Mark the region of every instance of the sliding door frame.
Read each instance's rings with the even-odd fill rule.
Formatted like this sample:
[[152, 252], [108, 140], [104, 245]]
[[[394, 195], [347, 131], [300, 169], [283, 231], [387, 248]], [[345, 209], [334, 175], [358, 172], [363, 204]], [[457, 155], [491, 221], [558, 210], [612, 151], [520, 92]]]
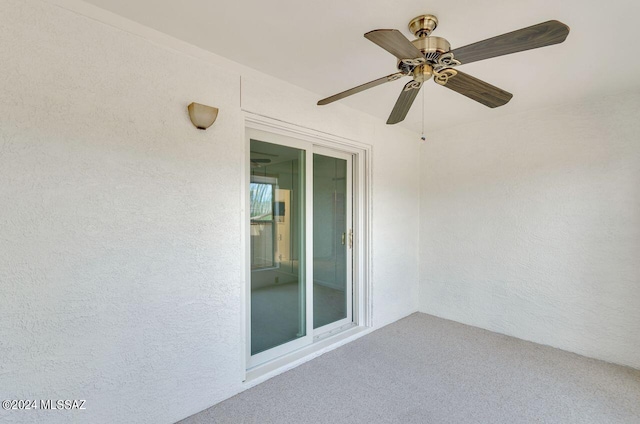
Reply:
[[[304, 268], [304, 290], [299, 290], [300, 303], [305, 305], [304, 323], [305, 331], [304, 335], [259, 353], [251, 355], [250, 342], [251, 338], [250, 313], [250, 308], [246, 308], [248, 337], [247, 342], [248, 353], [247, 364], [248, 368], [267, 362], [295, 350], [309, 345], [313, 340], [313, 263], [308, 260], [313, 257], [313, 238], [312, 234], [313, 222], [313, 147], [307, 142], [283, 135], [275, 134], [254, 128], [248, 127], [249, 131], [246, 131], [246, 139], [249, 144], [251, 139], [250, 131], [260, 137], [260, 141], [269, 142], [279, 145], [302, 150], [305, 154], [304, 167], [300, 170], [304, 170], [304, 222], [298, 223], [301, 227], [300, 232], [303, 236], [304, 248], [298, 260]], [[249, 271], [245, 286], [247, 290], [246, 305], [251, 305], [251, 275]], [[249, 241], [247, 262], [244, 266], [250, 268], [250, 238]], [[250, 216], [250, 201], [248, 201], [246, 209]], [[248, 194], [247, 185], [242, 188]], [[249, 181], [251, 180], [249, 166]]]
[[[370, 260], [371, 242], [370, 232], [371, 228], [371, 146], [359, 142], [245, 111], [245, 128], [280, 136], [276, 142], [284, 141], [288, 145], [305, 150], [306, 194], [305, 257], [313, 259], [313, 153], [316, 148], [318, 153], [334, 151], [348, 155], [352, 157], [353, 199], [352, 221], [353, 235], [352, 262], [352, 320], [351, 326], [368, 327], [372, 326], [371, 266]], [[300, 338], [252, 356], [250, 343], [251, 337], [250, 305], [251, 300], [250, 245], [250, 230], [249, 226], [250, 202], [247, 188], [250, 180], [250, 142], [249, 131], [246, 131], [244, 139], [243, 172], [241, 206], [243, 211], [241, 224], [243, 260], [242, 268], [243, 294], [241, 321], [243, 332], [243, 367], [247, 370], [294, 352], [298, 349], [313, 345], [314, 339], [329, 337], [342, 329], [337, 327], [313, 329], [312, 311], [313, 305], [313, 261], [305, 261], [306, 289], [306, 335]], [[325, 331], [321, 335], [318, 330]]]

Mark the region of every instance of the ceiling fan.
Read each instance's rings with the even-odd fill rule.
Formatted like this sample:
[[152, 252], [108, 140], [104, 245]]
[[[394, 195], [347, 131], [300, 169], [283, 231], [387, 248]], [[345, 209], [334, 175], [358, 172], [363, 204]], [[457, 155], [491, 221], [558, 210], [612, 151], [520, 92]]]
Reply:
[[250, 158], [251, 169], [252, 168], [259, 168], [265, 165], [269, 164], [273, 161], [270, 159], [254, 158]]
[[393, 81], [408, 75], [413, 79], [405, 85], [386, 123], [395, 124], [404, 120], [423, 83], [433, 76], [436, 83], [492, 108], [504, 105], [512, 98], [512, 94], [453, 68], [460, 65], [499, 56], [561, 43], [565, 40], [569, 32], [569, 26], [555, 20], [545, 22], [451, 50], [450, 44], [446, 39], [429, 35], [438, 25], [438, 19], [432, 15], [420, 15], [409, 22], [409, 29], [417, 38], [410, 42], [400, 31], [393, 29], [379, 29], [368, 32], [363, 36], [397, 57], [398, 72], [369, 82], [318, 101], [318, 105], [325, 105], [387, 82]]

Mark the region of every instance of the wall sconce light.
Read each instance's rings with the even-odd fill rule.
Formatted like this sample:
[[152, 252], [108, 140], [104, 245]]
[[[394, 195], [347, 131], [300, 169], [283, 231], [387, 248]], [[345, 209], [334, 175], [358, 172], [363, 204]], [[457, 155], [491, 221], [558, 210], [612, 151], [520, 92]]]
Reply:
[[214, 107], [209, 106], [193, 102], [188, 105], [188, 110], [190, 119], [193, 124], [197, 128], [201, 130], [205, 130], [211, 126], [215, 121], [217, 117], [219, 109]]

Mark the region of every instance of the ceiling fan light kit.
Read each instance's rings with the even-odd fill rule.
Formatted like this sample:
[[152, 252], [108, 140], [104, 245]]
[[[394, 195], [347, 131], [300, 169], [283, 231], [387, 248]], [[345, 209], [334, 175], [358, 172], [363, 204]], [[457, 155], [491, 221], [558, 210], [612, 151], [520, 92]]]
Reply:
[[427, 14], [416, 17], [409, 22], [409, 29], [417, 38], [410, 42], [400, 31], [393, 29], [379, 29], [368, 32], [363, 36], [397, 57], [398, 72], [361, 85], [318, 101], [318, 105], [325, 105], [373, 87], [407, 76], [413, 78], [403, 88], [386, 124], [394, 124], [404, 120], [424, 82], [432, 78], [436, 84], [443, 86], [491, 108], [499, 107], [509, 102], [513, 95], [501, 89], [453, 68], [465, 64], [490, 58], [561, 43], [565, 40], [569, 32], [569, 27], [561, 22], [552, 20], [508, 33], [452, 50], [449, 42], [443, 38], [430, 35], [438, 26], [437, 16]]

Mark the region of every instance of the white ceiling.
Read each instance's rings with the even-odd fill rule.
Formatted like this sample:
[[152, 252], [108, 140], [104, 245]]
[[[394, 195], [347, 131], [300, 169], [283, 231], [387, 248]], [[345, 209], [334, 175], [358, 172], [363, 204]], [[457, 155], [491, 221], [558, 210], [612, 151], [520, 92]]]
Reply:
[[[433, 2], [413, 0], [248, 0], [226, 1], [195, 0], [87, 0], [87, 2], [215, 53], [317, 93], [319, 99], [391, 73], [395, 71], [395, 58], [363, 37], [364, 32], [381, 28], [397, 28], [412, 40], [406, 24], [415, 16], [426, 13], [435, 14], [441, 23], [433, 34], [448, 39], [453, 48], [552, 19], [561, 20], [572, 30], [563, 44], [474, 63], [461, 67], [462, 70], [514, 94], [510, 103], [498, 109], [491, 109], [430, 82], [425, 87], [425, 124], [428, 128], [438, 128], [585, 98], [594, 98], [640, 87], [640, 2], [633, 0], [611, 0], [607, 2], [588, 0], [460, 0]], [[347, 105], [386, 120], [406, 79], [401, 79], [342, 100]], [[422, 92], [402, 125], [420, 133], [422, 123]]]

